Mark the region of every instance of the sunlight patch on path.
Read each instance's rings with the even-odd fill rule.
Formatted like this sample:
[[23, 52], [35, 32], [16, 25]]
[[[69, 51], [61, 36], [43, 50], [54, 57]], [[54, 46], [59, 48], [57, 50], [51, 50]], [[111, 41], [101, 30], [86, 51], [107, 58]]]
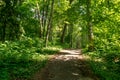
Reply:
[[81, 56], [81, 50], [61, 50], [58, 56], [56, 57], [55, 58], [55, 59], [59, 59], [60, 60], [61, 59], [65, 61], [72, 59], [83, 59], [83, 56]]
[[77, 54], [77, 55], [81, 54], [81, 50], [61, 50], [60, 53], [64, 53], [73, 54]]

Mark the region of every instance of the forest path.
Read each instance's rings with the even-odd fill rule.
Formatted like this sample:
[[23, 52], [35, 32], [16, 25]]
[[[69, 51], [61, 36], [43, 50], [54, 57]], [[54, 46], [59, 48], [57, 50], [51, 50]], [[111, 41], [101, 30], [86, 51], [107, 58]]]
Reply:
[[81, 53], [81, 50], [61, 50], [58, 54], [54, 55], [49, 61], [46, 66], [42, 71], [38, 71], [32, 79], [33, 80], [98, 80], [93, 74], [86, 62], [85, 59]]

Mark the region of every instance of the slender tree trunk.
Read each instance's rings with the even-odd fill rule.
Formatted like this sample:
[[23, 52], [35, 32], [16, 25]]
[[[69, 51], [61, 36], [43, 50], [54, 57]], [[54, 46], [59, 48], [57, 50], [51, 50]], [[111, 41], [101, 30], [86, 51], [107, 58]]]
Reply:
[[[44, 23], [45, 11], [45, 6], [44, 4], [42, 12], [42, 16], [41, 20], [42, 24], [41, 22], [42, 27], [44, 27]], [[45, 2], [47, 1], [43, 0], [43, 4], [47, 3]]]
[[70, 27], [71, 25], [70, 32], [70, 46], [72, 49], [73, 45], [73, 25], [71, 23]]
[[48, 15], [48, 10], [49, 12], [48, 8], [49, 9], [50, 0], [47, 0], [46, 3], [48, 5], [44, 6], [46, 7], [45, 10], [45, 16], [43, 28], [43, 39], [45, 37], [46, 31], [46, 27]]
[[[0, 41], [2, 41], [2, 28], [0, 28]], [[0, 27], [1, 27], [1, 26], [0, 25]]]
[[2, 41], [4, 42], [5, 41], [6, 33], [6, 23], [4, 22], [3, 30]]
[[51, 6], [51, 10], [49, 20], [48, 21], [47, 30], [45, 42], [45, 46], [47, 47], [49, 37], [51, 28], [52, 28], [51, 24], [52, 24], [53, 10], [54, 6], [54, 0], [52, 0]]
[[64, 43], [65, 33], [67, 28], [67, 24], [65, 22], [63, 29], [61, 39], [61, 43]]
[[42, 38], [42, 28], [41, 24], [40, 11], [39, 5], [40, 4], [36, 3], [37, 7], [37, 12], [39, 23], [40, 31], [39, 35], [40, 33], [40, 38]]
[[51, 22], [50, 26], [49, 37], [49, 41], [52, 41], [53, 39], [53, 24]]
[[[83, 48], [87, 47], [85, 46], [88, 45], [89, 41], [88, 43], [88, 30], [86, 26], [82, 27], [82, 28], [81, 41], [81, 47]], [[86, 33], [86, 31], [87, 31], [87, 32]]]
[[88, 49], [91, 51], [93, 51], [94, 48], [93, 43], [93, 35], [92, 26], [92, 22], [91, 9], [91, 0], [87, 0], [87, 22], [88, 34], [89, 44]]

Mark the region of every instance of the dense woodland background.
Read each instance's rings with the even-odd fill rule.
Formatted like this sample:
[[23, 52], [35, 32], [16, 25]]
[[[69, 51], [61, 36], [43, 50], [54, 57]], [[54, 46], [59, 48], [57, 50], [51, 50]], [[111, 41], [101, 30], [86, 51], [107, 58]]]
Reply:
[[[120, 0], [0, 0], [0, 79], [5, 80], [16, 80], [16, 78], [22, 79], [21, 78], [29, 79], [32, 74], [33, 74], [39, 69], [44, 66], [47, 60], [47, 56], [57, 52], [58, 51], [63, 48], [75, 48], [82, 49], [84, 54], [91, 57], [88, 62], [89, 62], [92, 68], [96, 75], [98, 75], [101, 79], [102, 80], [120, 80], [120, 27]], [[35, 68], [37, 67], [38, 69]]]

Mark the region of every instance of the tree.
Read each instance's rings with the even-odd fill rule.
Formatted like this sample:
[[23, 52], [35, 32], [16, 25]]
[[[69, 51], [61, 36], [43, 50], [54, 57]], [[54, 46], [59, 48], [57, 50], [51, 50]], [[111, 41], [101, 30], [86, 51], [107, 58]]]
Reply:
[[87, 0], [86, 4], [87, 4], [86, 10], [87, 14], [86, 12], [87, 17], [87, 21], [88, 35], [88, 42], [89, 40], [88, 50], [94, 51], [92, 50], [94, 49], [93, 42], [93, 34], [92, 21], [91, 8], [91, 0]]
[[51, 5], [51, 10], [48, 22], [47, 29], [45, 42], [45, 46], [47, 47], [48, 41], [50, 34], [50, 33], [52, 29], [52, 22], [53, 12], [54, 4], [54, 0], [52, 0]]
[[3, 6], [2, 6], [0, 10], [1, 14], [0, 12], [0, 19], [1, 17], [0, 22], [1, 34], [0, 38], [1, 37], [0, 39], [3, 41], [8, 40], [14, 40], [19, 39], [20, 31], [20, 24], [19, 26], [20, 22], [19, 20], [20, 16], [19, 18], [19, 12], [17, 10], [20, 5], [21, 5], [22, 1], [12, 0], [2, 0], [2, 2], [1, 2]]

